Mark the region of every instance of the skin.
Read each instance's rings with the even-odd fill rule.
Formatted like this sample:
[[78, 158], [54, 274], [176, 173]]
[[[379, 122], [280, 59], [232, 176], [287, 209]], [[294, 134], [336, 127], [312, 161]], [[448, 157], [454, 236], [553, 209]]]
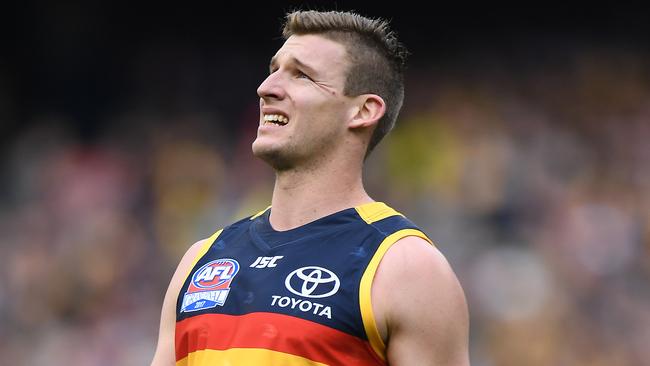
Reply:
[[[341, 210], [373, 201], [363, 188], [362, 171], [365, 151], [373, 129], [385, 112], [385, 103], [379, 95], [369, 94], [351, 97], [343, 94], [348, 59], [343, 45], [317, 35], [292, 35], [271, 60], [269, 75], [256, 90], [260, 98], [260, 124], [257, 137], [252, 146], [253, 154], [265, 161], [277, 171], [269, 223], [277, 230], [289, 230]], [[426, 241], [417, 237], [407, 237], [398, 241], [387, 251], [378, 268], [372, 286], [372, 304], [378, 328], [386, 346], [387, 360], [390, 365], [469, 365], [468, 348], [468, 313], [465, 297], [456, 276], [443, 255]], [[202, 242], [198, 242], [191, 247], [181, 261], [172, 279], [163, 304], [159, 339], [152, 365], [174, 365], [174, 347], [175, 303], [183, 281]], [[264, 113], [285, 115], [289, 121], [284, 127], [264, 122]]]

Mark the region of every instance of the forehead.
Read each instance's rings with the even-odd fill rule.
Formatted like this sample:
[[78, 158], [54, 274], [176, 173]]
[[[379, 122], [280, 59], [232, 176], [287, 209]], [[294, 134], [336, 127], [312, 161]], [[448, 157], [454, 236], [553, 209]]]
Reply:
[[331, 76], [335, 73], [340, 75], [346, 68], [348, 64], [347, 55], [345, 48], [342, 44], [318, 35], [293, 35], [288, 38], [273, 58], [272, 62], [279, 63], [288, 62], [294, 59], [306, 64], [320, 73]]

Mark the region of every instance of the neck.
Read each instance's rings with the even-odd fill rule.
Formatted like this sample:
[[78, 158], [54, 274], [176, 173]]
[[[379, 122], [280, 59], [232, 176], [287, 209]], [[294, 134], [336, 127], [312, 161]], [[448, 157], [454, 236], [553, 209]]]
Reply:
[[316, 169], [294, 169], [280, 172], [276, 172], [276, 180], [273, 193], [270, 223], [277, 230], [288, 230], [305, 224], [330, 214], [352, 207], [373, 201], [368, 195], [363, 187], [361, 166], [355, 167], [344, 167], [334, 168], [321, 165]]

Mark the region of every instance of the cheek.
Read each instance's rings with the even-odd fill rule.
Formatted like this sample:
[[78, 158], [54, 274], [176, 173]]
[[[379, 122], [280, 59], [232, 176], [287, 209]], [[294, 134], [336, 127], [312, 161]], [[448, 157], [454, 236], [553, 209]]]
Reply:
[[314, 129], [314, 132], [320, 132], [331, 131], [339, 129], [344, 129], [346, 117], [349, 112], [347, 103], [329, 95], [323, 95], [325, 91], [303, 91], [303, 93], [297, 94], [301, 97], [294, 99], [296, 110], [296, 116], [300, 122], [296, 127], [300, 130], [305, 129], [310, 130]]

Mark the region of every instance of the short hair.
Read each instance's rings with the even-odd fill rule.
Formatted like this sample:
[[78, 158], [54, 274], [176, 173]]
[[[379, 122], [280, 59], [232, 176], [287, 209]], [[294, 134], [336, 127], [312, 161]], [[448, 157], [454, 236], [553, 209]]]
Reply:
[[344, 45], [349, 56], [350, 66], [347, 71], [343, 93], [348, 96], [354, 96], [369, 93], [378, 95], [383, 98], [386, 105], [386, 111], [384, 115], [378, 122], [369, 142], [365, 156], [367, 157], [374, 148], [394, 126], [404, 100], [404, 84], [403, 75], [408, 52], [405, 46], [399, 42], [395, 33], [390, 29], [387, 21], [382, 19], [371, 19], [352, 12], [330, 11], [325, 12], [310, 10], [306, 11], [294, 11], [287, 14], [282, 33], [285, 40], [294, 35], [317, 34]]

